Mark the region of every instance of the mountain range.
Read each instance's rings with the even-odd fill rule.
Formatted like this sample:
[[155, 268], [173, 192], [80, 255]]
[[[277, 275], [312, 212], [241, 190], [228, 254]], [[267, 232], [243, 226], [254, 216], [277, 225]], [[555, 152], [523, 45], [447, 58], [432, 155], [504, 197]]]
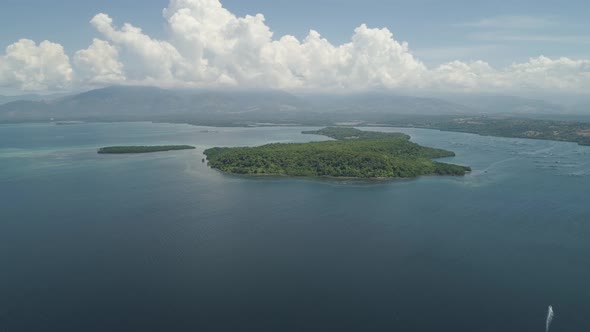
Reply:
[[507, 96], [490, 96], [472, 95], [450, 96], [442, 98], [414, 97], [383, 92], [359, 93], [344, 95], [297, 95], [275, 90], [170, 90], [152, 87], [112, 86], [70, 95], [55, 95], [49, 96], [29, 95], [0, 98], [0, 121], [5, 123], [35, 121], [158, 121], [232, 125], [263, 122], [313, 124], [334, 121], [353, 121], [361, 118], [365, 121], [377, 121], [385, 115], [450, 115], [473, 114], [562, 114], [568, 112], [565, 107], [539, 100]]

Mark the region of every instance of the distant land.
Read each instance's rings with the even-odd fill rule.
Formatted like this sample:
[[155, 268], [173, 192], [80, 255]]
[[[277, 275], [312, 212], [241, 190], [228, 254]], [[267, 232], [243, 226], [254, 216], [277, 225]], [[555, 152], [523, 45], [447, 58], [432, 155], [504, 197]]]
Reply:
[[353, 128], [347, 127], [328, 127], [319, 130], [305, 131], [301, 132], [304, 134], [310, 134], [321, 135], [329, 137], [337, 140], [358, 139], [369, 139], [392, 138], [402, 138], [408, 140], [411, 138], [410, 136], [402, 133], [387, 133], [371, 131], [364, 131]]
[[352, 128], [325, 128], [320, 130], [303, 132], [308, 134], [327, 135], [338, 140], [304, 143], [284, 143], [270, 144], [258, 147], [213, 148], [205, 150], [209, 166], [227, 173], [249, 175], [274, 175], [316, 177], [357, 178], [365, 179], [376, 178], [411, 178], [423, 175], [450, 175], [459, 176], [471, 171], [468, 167], [432, 161], [432, 159], [455, 156], [454, 152], [422, 146], [409, 141], [409, 136], [396, 133], [367, 132]]
[[[297, 95], [275, 90], [168, 90], [152, 87], [114, 86], [71, 95], [47, 96], [28, 95], [35, 100], [19, 100], [0, 105], [0, 123], [42, 122], [72, 123], [77, 121], [92, 122], [145, 121], [189, 124], [207, 126], [342, 126], [385, 126], [412, 127], [474, 133], [482, 135], [567, 141], [590, 145], [590, 107], [581, 102], [571, 108], [534, 99], [506, 96], [474, 95], [457, 95], [435, 98], [403, 96], [385, 92], [353, 93], [346, 95]], [[567, 113], [574, 108], [576, 113]]]
[[126, 154], [147, 153], [160, 152], [165, 151], [180, 150], [195, 149], [195, 146], [185, 145], [165, 145], [163, 146], [113, 146], [100, 148], [97, 152], [100, 154]]
[[[412, 97], [380, 93], [344, 95], [340, 96], [298, 96], [281, 91], [272, 90], [168, 90], [152, 87], [113, 86], [49, 100], [27, 99], [13, 101], [0, 106], [0, 122], [7, 123], [13, 122], [84, 121], [138, 121], [177, 122], [223, 126], [241, 126], [259, 123], [276, 123], [287, 124], [330, 120], [334, 114], [341, 114], [369, 112], [412, 114], [418, 112], [425, 114], [464, 114], [472, 111], [467, 107], [438, 99]], [[312, 117], [308, 120], [304, 120], [307, 115]]]
[[0, 95], [0, 105], [12, 102], [19, 101], [51, 101], [71, 95], [70, 93], [58, 93], [56, 94], [43, 95], [35, 94], [14, 95], [8, 96], [4, 95]]
[[409, 119], [403, 121], [393, 122], [390, 124], [394, 126], [444, 130], [442, 131], [465, 132], [488, 136], [537, 139], [574, 142], [580, 145], [590, 145], [590, 123], [569, 121], [540, 120], [520, 118], [489, 117], [477, 116], [450, 117], [439, 116], [441, 117], [428, 117]]

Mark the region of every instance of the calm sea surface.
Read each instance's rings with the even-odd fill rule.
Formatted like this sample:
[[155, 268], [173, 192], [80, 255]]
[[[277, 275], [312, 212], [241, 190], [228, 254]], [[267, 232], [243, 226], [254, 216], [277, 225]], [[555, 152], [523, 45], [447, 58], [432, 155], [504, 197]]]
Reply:
[[[275, 178], [248, 178], [221, 174], [202, 163], [202, 150], [215, 146], [258, 145], [271, 142], [301, 142], [326, 138], [299, 133], [306, 128], [218, 128], [146, 123], [107, 124], [54, 125], [46, 124], [0, 125], [0, 331], [449, 331], [453, 332], [502, 331], [544, 331], [547, 307], [553, 304], [555, 315], [551, 331], [590, 331], [590, 148], [570, 143], [489, 137], [429, 130], [381, 128], [410, 134], [416, 143], [455, 151], [457, 156], [446, 161], [472, 166], [474, 172], [464, 177], [423, 177], [418, 179], [376, 182]], [[193, 150], [137, 155], [97, 155], [97, 147], [129, 144], [192, 144], [199, 148]]]

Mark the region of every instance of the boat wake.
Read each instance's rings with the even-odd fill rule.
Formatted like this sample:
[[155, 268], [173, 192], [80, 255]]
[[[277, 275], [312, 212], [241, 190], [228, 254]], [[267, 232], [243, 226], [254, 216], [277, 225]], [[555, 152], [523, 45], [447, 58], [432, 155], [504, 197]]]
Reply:
[[554, 316], [554, 312], [552, 307], [551, 304], [548, 308], [548, 311], [546, 321], [546, 332], [549, 332], [550, 327]]

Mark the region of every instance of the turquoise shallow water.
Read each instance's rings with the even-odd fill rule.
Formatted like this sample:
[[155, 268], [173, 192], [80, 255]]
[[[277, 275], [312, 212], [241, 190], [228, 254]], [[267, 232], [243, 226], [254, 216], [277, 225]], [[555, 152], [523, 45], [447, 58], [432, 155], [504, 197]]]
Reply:
[[[274, 178], [247, 178], [220, 174], [201, 163], [203, 149], [214, 146], [258, 145], [270, 142], [299, 142], [325, 138], [299, 134], [304, 128], [216, 128], [148, 123], [57, 125], [44, 124], [0, 125], [0, 330], [18, 331], [543, 331], [548, 304], [556, 310], [552, 331], [590, 331], [590, 204], [590, 148], [569, 143], [492, 137], [414, 129], [376, 128], [372, 130], [403, 131], [420, 144], [456, 151], [457, 156], [446, 161], [472, 166], [473, 173], [464, 177], [434, 177], [380, 182]], [[97, 147], [124, 144], [193, 144], [198, 150], [118, 156], [96, 154]]]

